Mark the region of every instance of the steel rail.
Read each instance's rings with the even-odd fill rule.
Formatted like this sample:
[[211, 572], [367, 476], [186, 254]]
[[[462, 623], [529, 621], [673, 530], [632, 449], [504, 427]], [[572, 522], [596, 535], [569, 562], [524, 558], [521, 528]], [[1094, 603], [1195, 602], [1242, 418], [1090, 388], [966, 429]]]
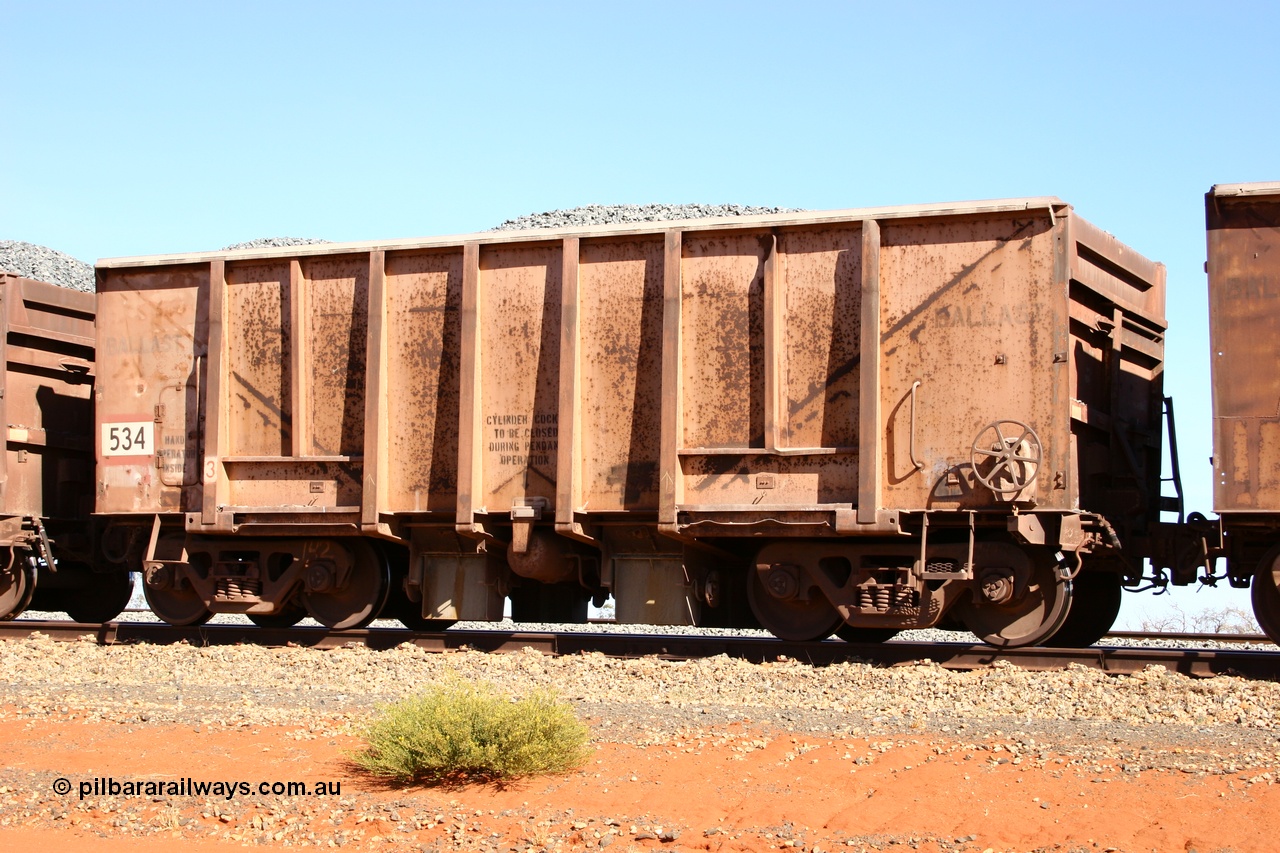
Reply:
[[379, 628], [340, 631], [303, 627], [275, 629], [246, 625], [208, 625], [182, 628], [159, 623], [111, 622], [100, 624], [22, 620], [0, 624], [0, 639], [18, 639], [40, 634], [61, 642], [91, 639], [101, 645], [145, 643], [156, 644], [295, 646], [325, 649], [354, 645], [377, 650], [389, 649], [407, 643], [429, 651], [443, 652], [467, 649], [503, 654], [531, 648], [548, 655], [595, 653], [622, 658], [653, 656], [677, 661], [722, 655], [757, 662], [796, 660], [818, 665], [855, 661], [884, 666], [918, 665], [929, 661], [951, 670], [976, 670], [1004, 661], [1031, 671], [1058, 671], [1074, 664], [1115, 674], [1132, 674], [1153, 665], [1191, 676], [1237, 675], [1261, 679], [1280, 679], [1280, 652], [1099, 646], [1084, 649], [1032, 648], [998, 649], [982, 644], [896, 642], [865, 644], [834, 640], [795, 644], [771, 638], [682, 635], [535, 632], [487, 630], [422, 633], [401, 629]]
[[[1167, 640], [1167, 641], [1192, 643], [1203, 642], [1212, 642], [1232, 644], [1272, 644], [1271, 638], [1262, 633], [1208, 633], [1153, 631], [1130, 631], [1120, 630], [1108, 632], [1103, 639], [1154, 641]], [[613, 619], [603, 618], [588, 618], [587, 623], [604, 626], [618, 625]], [[153, 614], [149, 607], [130, 607], [121, 612], [128, 614], [138, 613]]]
[[1264, 634], [1254, 633], [1211, 633], [1177, 632], [1111, 631], [1105, 638], [1116, 639], [1145, 640], [1166, 640], [1178, 642], [1213, 642], [1233, 644], [1272, 644], [1271, 639]]

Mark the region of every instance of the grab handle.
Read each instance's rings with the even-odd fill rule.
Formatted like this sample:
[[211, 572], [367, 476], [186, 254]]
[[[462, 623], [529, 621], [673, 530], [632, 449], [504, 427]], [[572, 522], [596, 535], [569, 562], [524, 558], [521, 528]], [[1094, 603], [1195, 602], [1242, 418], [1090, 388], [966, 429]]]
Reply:
[[922, 384], [920, 380], [916, 380], [913, 384], [910, 391], [911, 400], [910, 403], [910, 427], [909, 456], [915, 470], [920, 470], [924, 467], [922, 463], [917, 460], [915, 456], [915, 437], [916, 415], [916, 404], [917, 390]]

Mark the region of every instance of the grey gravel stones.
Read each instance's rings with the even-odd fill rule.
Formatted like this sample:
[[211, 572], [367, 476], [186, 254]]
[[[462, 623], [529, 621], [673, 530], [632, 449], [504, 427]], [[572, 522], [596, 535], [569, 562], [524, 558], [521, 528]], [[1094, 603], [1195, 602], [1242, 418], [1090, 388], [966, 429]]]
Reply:
[[93, 266], [59, 251], [32, 243], [10, 240], [0, 240], [0, 271], [12, 273], [23, 277], [47, 282], [72, 289], [91, 293], [95, 291], [95, 278]]
[[[329, 741], [356, 732], [372, 705], [446, 678], [488, 679], [514, 695], [548, 685], [565, 692], [591, 724], [597, 743], [634, 743], [659, 763], [669, 756], [713, 754], [739, 761], [777, 741], [787, 752], [776, 765], [759, 765], [772, 776], [723, 781], [727, 795], [789, 783], [773, 766], [797, 775], [810, 764], [836, 762], [859, 775], [877, 763], [879, 774], [849, 787], [841, 809], [875, 794], [869, 809], [897, 811], [891, 792], [864, 785], [932, 761], [963, 767], [966, 776], [998, 771], [1004, 783], [1065, 778], [1072, 783], [1128, 783], [1153, 770], [1187, 782], [1187, 796], [1207, 795], [1200, 777], [1223, 776], [1229, 792], [1272, 786], [1279, 729], [1270, 724], [1280, 685], [1232, 678], [1192, 679], [1156, 668], [1127, 677], [1074, 668], [1059, 673], [1031, 673], [1001, 663], [984, 672], [952, 673], [930, 664], [883, 669], [857, 664], [815, 668], [793, 660], [757, 665], [725, 658], [685, 661], [607, 659], [593, 654], [551, 658], [532, 650], [502, 656], [465, 651], [434, 653], [406, 645], [378, 652], [356, 646], [324, 651], [302, 647], [97, 646], [92, 640], [62, 644], [38, 636], [0, 644], [0, 720], [48, 735], [53, 724], [70, 732], [82, 723], [114, 722], [125, 728], [183, 723], [198, 731], [238, 732], [244, 749], [258, 750], [261, 725], [289, 725], [272, 743], [305, 754], [307, 741]], [[594, 849], [682, 849], [895, 850], [977, 851], [976, 836], [935, 835], [903, 825], [900, 835], [853, 835], [745, 808], [712, 829], [671, 814], [637, 814], [654, 779], [639, 763], [611, 765], [606, 759], [589, 768], [602, 785], [637, 783], [608, 815], [549, 810], [550, 800], [486, 815], [445, 791], [382, 792], [357, 788], [337, 803], [264, 798], [252, 803], [143, 801], [106, 798], [75, 802], [50, 795], [55, 772], [16, 765], [0, 776], [0, 824], [31, 826], [66, 823], [113, 838], [176, 833], [265, 845], [483, 851]], [[1070, 807], [1061, 798], [1020, 796], [991, 785], [991, 797], [1066, 822]]]
[[518, 230], [693, 219], [787, 213], [797, 211], [793, 208], [739, 205], [733, 204], [632, 204], [604, 205], [594, 204], [569, 209], [530, 214], [507, 220], [491, 230]]
[[436, 654], [406, 644], [391, 650], [280, 648], [245, 646], [98, 646], [92, 642], [61, 643], [35, 638], [0, 642], [0, 702], [33, 702], [37, 696], [92, 695], [101, 706], [172, 715], [174, 702], [227, 708], [276, 722], [304, 718], [317, 709], [361, 713], [377, 702], [392, 701], [421, 686], [450, 676], [489, 681], [515, 696], [539, 688], [558, 689], [567, 700], [628, 719], [673, 710], [687, 722], [689, 713], [706, 709], [711, 719], [723, 713], [818, 730], [837, 720], [893, 728], [931, 719], [995, 722], [1012, 718], [1024, 725], [1068, 722], [1076, 725], [1224, 729], [1237, 738], [1251, 731], [1274, 738], [1280, 728], [1280, 684], [1227, 677], [1194, 679], [1154, 667], [1130, 676], [1115, 676], [1074, 666], [1062, 671], [1037, 673], [999, 662], [984, 671], [953, 672], [931, 663], [888, 668], [855, 663], [816, 667], [795, 661], [755, 664], [722, 656], [694, 661], [624, 660], [593, 654], [547, 657], [535, 651], [498, 655], [467, 651]]
[[267, 238], [259, 238], [223, 247], [222, 251], [230, 251], [263, 248], [285, 247], [328, 243], [333, 241], [322, 239], [291, 237], [269, 237]]

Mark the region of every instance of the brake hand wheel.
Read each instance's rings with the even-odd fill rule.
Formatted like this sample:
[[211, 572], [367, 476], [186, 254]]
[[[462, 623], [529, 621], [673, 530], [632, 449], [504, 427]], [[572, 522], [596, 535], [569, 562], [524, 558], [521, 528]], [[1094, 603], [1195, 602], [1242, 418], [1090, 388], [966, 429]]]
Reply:
[[1031, 426], [1020, 421], [1004, 419], [992, 422], [978, 432], [971, 449], [971, 460], [975, 475], [981, 484], [1002, 498], [1016, 495], [1035, 481], [1042, 459], [1042, 447], [1039, 437]]

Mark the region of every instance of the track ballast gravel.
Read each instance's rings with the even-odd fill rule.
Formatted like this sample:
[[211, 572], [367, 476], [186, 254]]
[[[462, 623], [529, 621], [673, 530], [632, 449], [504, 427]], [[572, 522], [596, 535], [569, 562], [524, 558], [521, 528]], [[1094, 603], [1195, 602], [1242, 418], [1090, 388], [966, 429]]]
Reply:
[[[173, 725], [193, 726], [196, 732], [243, 732], [246, 751], [262, 749], [258, 726], [296, 726], [295, 741], [339, 738], [357, 732], [375, 705], [452, 678], [490, 681], [512, 696], [547, 687], [559, 690], [589, 722], [595, 743], [654, 748], [656, 757], [722, 740], [743, 756], [789, 735], [793, 744], [783, 764], [811, 749], [807, 737], [864, 738], [867, 742], [842, 758], [860, 771], [892, 750], [926, 746], [944, 762], [970, 761], [969, 772], [990, 772], [999, 765], [1020, 765], [1024, 771], [1104, 782], [1136, 780], [1150, 771], [1174, 772], [1191, 787], [1207, 776], [1232, 776], [1232, 786], [1270, 785], [1280, 739], [1273, 710], [1280, 705], [1280, 685], [1228, 677], [1192, 679], [1155, 668], [1128, 677], [1075, 668], [1053, 673], [1030, 673], [1007, 664], [960, 674], [930, 664], [885, 669], [858, 663], [816, 667], [795, 661], [755, 664], [721, 657], [697, 661], [619, 660], [593, 655], [546, 657], [534, 651], [499, 656], [467, 651], [434, 654], [406, 644], [392, 650], [169, 646], [99, 646], [91, 640], [66, 644], [37, 637], [0, 642], [0, 723], [84, 725], [107, 722], [164, 733]], [[173, 833], [175, 821], [157, 826], [153, 811], [201, 808], [172, 798], [153, 805], [135, 798], [76, 803], [51, 793], [54, 771], [26, 771], [20, 765], [0, 777], [0, 825], [52, 825], [74, 814], [112, 836]], [[281, 846], [283, 840], [330, 848], [362, 839], [341, 822], [316, 820], [307, 807], [333, 809], [333, 803], [276, 800], [214, 803], [230, 813], [189, 823], [187, 833]], [[975, 853], [985, 848], [969, 834], [921, 847], [919, 833], [864, 843], [813, 827], [803, 846], [785, 832], [746, 817], [737, 830], [761, 839], [725, 850], [773, 848], [876, 850], [908, 848]], [[568, 828], [598, 817], [569, 810], [554, 819], [557, 835], [513, 846], [486, 824], [438, 839], [436, 847], [380, 845], [378, 849], [512, 852], [582, 849]], [[671, 843], [660, 831], [641, 832], [659, 819], [620, 803], [607, 826], [630, 827], [617, 841]], [[384, 806], [378, 791], [360, 790], [337, 805], [366, 814]], [[452, 795], [447, 792], [406, 792], [405, 810]], [[287, 831], [261, 839], [263, 812]], [[662, 849], [713, 849], [690, 831], [690, 845]], [[598, 763], [581, 772], [614, 772]], [[406, 826], [395, 831], [410, 836], [422, 827]], [[780, 773], [755, 783], [775, 784]]]
[[147, 709], [151, 714], [204, 717], [230, 707], [261, 722], [300, 722], [318, 710], [359, 714], [443, 679], [487, 680], [513, 696], [546, 687], [602, 717], [630, 717], [636, 708], [656, 720], [668, 715], [686, 722], [691, 712], [701, 717], [750, 718], [810, 731], [855, 726], [904, 730], [931, 720], [963, 720], [971, 724], [1071, 727], [1083, 725], [1096, 734], [1111, 728], [1167, 730], [1171, 727], [1220, 733], [1238, 739], [1252, 732], [1271, 742], [1280, 730], [1280, 684], [1233, 677], [1194, 679], [1155, 667], [1131, 676], [1113, 676], [1079, 666], [1056, 672], [1030, 672], [1002, 662], [974, 672], [952, 672], [932, 663], [888, 668], [853, 662], [818, 668], [796, 660], [757, 664], [721, 656], [696, 661], [622, 660], [595, 654], [548, 657], [536, 652], [496, 655], [470, 651], [431, 653], [408, 644], [384, 652], [355, 647], [328, 650], [247, 646], [99, 646], [91, 640], [62, 644], [40, 636], [0, 643], [0, 704], [23, 706], [82, 704], [117, 713]]

